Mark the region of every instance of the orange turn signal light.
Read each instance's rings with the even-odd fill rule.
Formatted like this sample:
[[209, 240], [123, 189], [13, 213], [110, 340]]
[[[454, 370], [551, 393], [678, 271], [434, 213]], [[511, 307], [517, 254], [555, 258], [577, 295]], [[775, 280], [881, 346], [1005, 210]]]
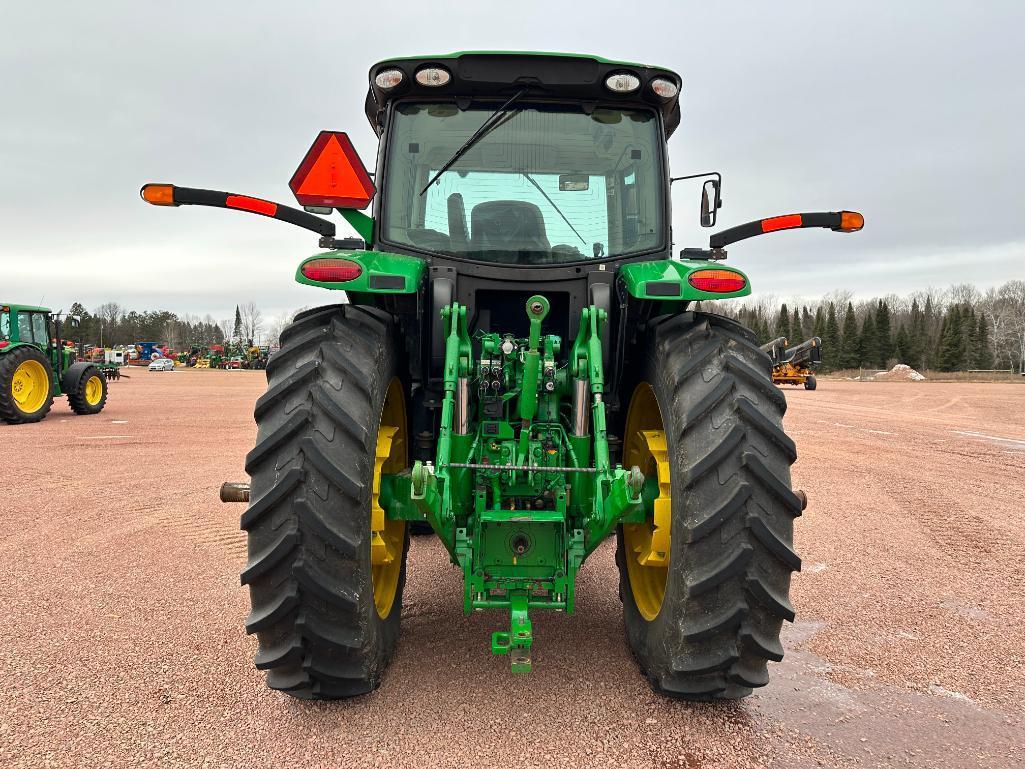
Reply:
[[177, 205], [174, 198], [174, 186], [167, 184], [148, 184], [143, 186], [140, 192], [142, 198], [147, 202], [154, 205], [171, 206]]
[[850, 211], [841, 211], [841, 224], [836, 230], [842, 232], [853, 232], [861, 230], [864, 226], [864, 218], [861, 213]]

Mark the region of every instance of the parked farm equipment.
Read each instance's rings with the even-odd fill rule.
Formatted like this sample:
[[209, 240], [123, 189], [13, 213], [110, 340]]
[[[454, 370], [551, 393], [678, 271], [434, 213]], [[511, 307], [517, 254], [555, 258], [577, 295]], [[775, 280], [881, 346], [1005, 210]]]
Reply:
[[[253, 605], [245, 628], [260, 639], [256, 662], [272, 687], [302, 698], [340, 698], [376, 688], [398, 640], [410, 522], [428, 523], [463, 576], [463, 609], [508, 611], [510, 628], [492, 634], [492, 652], [510, 657], [513, 671], [529, 671], [534, 640], [531, 612], [576, 610], [576, 575], [588, 556], [614, 532], [628, 642], [655, 691], [687, 699], [735, 699], [768, 682], [767, 661], [782, 659], [780, 624], [795, 617], [788, 596], [791, 572], [801, 566], [792, 544], [793, 519], [804, 509], [804, 495], [790, 488], [795, 446], [781, 429], [785, 399], [771, 384], [771, 364], [749, 330], [720, 316], [692, 311], [693, 303], [750, 294], [744, 273], [721, 264], [729, 244], [763, 233], [807, 226], [850, 232], [863, 227], [861, 214], [847, 211], [785, 215], [743, 224], [712, 235], [709, 247], [671, 252], [667, 140], [679, 123], [679, 76], [669, 70], [596, 58], [550, 54], [467, 53], [383, 61], [372, 68], [365, 112], [380, 139], [375, 186], [345, 133], [321, 132], [289, 184], [305, 211], [239, 194], [158, 184], [142, 187], [143, 200], [161, 206], [204, 205], [261, 214], [314, 231], [325, 250], [300, 262], [297, 282], [345, 293], [348, 301], [301, 312], [281, 336], [281, 348], [267, 364], [268, 390], [256, 403], [257, 443], [245, 462], [252, 486], [233, 485], [221, 495], [249, 502], [241, 522], [249, 537], [249, 561], [242, 575]], [[720, 174], [702, 176], [701, 225], [714, 226], [721, 203]], [[361, 239], [337, 239], [334, 223], [315, 214], [339, 210]], [[359, 212], [374, 200], [373, 217]]]
[[760, 347], [772, 360], [772, 380], [774, 384], [804, 385], [806, 390], [816, 390], [817, 382], [813, 369], [821, 360], [821, 338], [814, 337], [790, 349], [786, 347], [788, 340], [779, 338]]
[[[71, 409], [79, 415], [95, 414], [103, 409], [107, 396], [107, 379], [100, 367], [87, 361], [76, 361], [75, 349], [62, 336], [61, 314], [42, 307], [4, 303], [0, 305], [0, 419], [11, 424], [35, 422], [42, 420], [50, 410], [55, 397], [66, 395]], [[77, 326], [78, 320], [72, 316], [68, 321]]]

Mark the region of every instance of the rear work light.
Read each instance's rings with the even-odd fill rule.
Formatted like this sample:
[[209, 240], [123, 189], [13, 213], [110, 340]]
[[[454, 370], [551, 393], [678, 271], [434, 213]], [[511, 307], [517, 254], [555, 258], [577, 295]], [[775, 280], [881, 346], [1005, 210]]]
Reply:
[[349, 260], [329, 258], [317, 258], [302, 265], [301, 272], [308, 279], [316, 282], [331, 283], [347, 282], [358, 278], [362, 273], [362, 267], [357, 263]]
[[714, 293], [730, 293], [742, 290], [746, 285], [746, 279], [742, 274], [728, 270], [712, 269], [698, 270], [689, 275], [688, 281], [692, 287], [704, 291]]
[[447, 85], [451, 80], [451, 75], [448, 70], [440, 67], [425, 67], [416, 72], [415, 78], [418, 83], [424, 86], [435, 87]]
[[619, 93], [629, 93], [637, 90], [640, 86], [640, 80], [635, 74], [625, 72], [610, 75], [605, 82], [606, 87], [611, 91]]
[[667, 78], [656, 78], [651, 81], [650, 85], [653, 92], [658, 96], [664, 99], [670, 99], [676, 96], [679, 92], [679, 86], [671, 80]]
[[383, 70], [376, 75], [374, 81], [377, 86], [382, 89], [387, 90], [394, 88], [400, 84], [404, 77], [404, 73], [398, 69], [391, 68]]

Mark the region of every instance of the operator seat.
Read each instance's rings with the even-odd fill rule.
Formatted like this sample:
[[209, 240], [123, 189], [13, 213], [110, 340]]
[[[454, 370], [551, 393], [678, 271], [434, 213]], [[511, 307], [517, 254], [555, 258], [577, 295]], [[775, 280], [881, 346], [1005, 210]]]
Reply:
[[474, 206], [471, 213], [470, 250], [506, 252], [508, 262], [518, 262], [517, 253], [526, 251], [542, 258], [550, 255], [551, 246], [546, 234], [545, 223], [539, 207], [530, 202], [510, 200], [499, 200], [480, 203]]

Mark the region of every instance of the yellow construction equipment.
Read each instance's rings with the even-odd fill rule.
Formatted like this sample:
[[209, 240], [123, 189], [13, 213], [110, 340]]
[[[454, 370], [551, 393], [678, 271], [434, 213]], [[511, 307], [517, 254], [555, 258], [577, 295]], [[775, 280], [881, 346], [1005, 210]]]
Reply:
[[772, 380], [775, 385], [803, 385], [808, 390], [816, 390], [817, 382], [812, 367], [818, 365], [821, 359], [821, 338], [814, 337], [792, 348], [787, 348], [788, 339], [780, 337], [760, 348], [770, 356], [773, 363]]

